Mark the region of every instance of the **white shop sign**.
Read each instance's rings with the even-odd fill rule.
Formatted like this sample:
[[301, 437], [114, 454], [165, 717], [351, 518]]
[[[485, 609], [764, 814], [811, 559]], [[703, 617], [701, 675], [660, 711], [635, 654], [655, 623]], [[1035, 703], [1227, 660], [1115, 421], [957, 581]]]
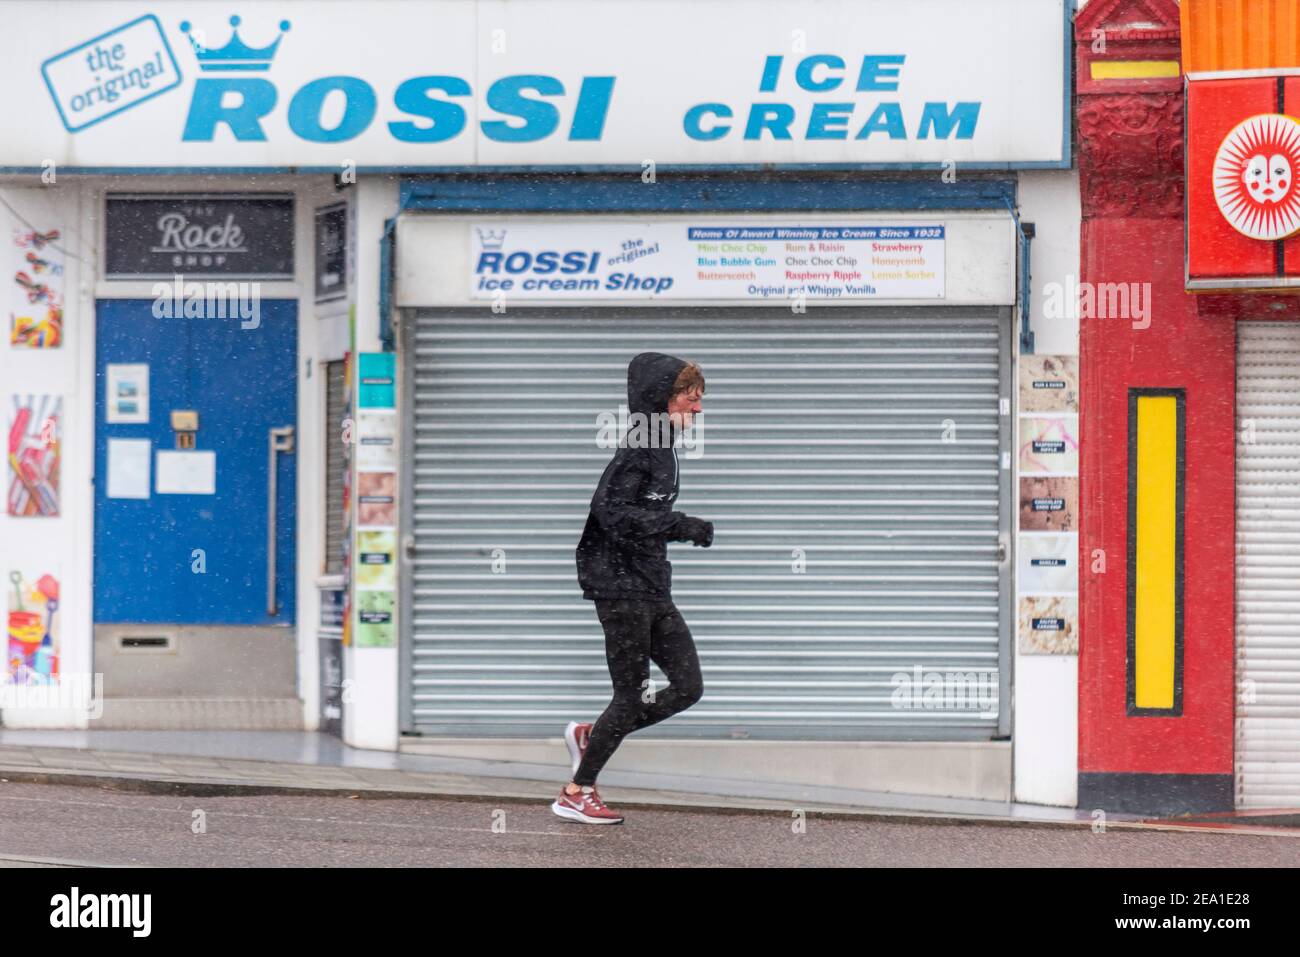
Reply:
[[1069, 167], [1069, 7], [1061, 0], [552, 0], [540, 3], [493, 0], [282, 0], [233, 6], [223, 0], [179, 0], [163, 4], [48, 0], [38, 3], [0, 1], [7, 109], [0, 112], [0, 171], [78, 168], [188, 169], [222, 167], [315, 170], [424, 170], [486, 166], [528, 167], [807, 164], [896, 167]]
[[800, 300], [944, 299], [945, 226], [942, 222], [883, 224], [860, 220], [830, 222], [817, 217], [806, 224], [721, 224], [709, 221], [668, 223], [596, 223], [480, 222], [469, 226], [471, 248], [469, 294], [474, 300]]

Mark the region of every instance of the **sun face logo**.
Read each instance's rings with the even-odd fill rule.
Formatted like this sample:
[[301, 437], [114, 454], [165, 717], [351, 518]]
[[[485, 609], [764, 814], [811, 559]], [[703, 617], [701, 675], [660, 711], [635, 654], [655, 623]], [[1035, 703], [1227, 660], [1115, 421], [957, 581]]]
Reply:
[[1218, 207], [1229, 224], [1246, 236], [1261, 240], [1279, 240], [1300, 230], [1300, 191], [1297, 187], [1295, 173], [1300, 170], [1300, 121], [1280, 113], [1249, 117], [1233, 129], [1224, 140], [1217, 153], [1213, 172], [1214, 192]]

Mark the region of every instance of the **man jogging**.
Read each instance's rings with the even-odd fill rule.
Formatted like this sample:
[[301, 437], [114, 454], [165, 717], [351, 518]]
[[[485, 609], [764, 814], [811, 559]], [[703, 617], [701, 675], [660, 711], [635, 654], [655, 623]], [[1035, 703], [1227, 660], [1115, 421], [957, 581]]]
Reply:
[[[605, 635], [607, 662], [613, 684], [613, 698], [594, 725], [571, 722], [564, 732], [575, 773], [551, 808], [560, 817], [588, 824], [620, 824], [624, 819], [604, 805], [595, 788], [596, 777], [627, 734], [661, 721], [698, 702], [704, 690], [697, 654], [689, 629], [671, 600], [671, 566], [667, 559], [667, 542], [674, 541], [709, 547], [713, 538], [712, 524], [671, 509], [679, 493], [678, 462], [673, 440], [700, 414], [705, 382], [698, 365], [660, 353], [643, 353], [630, 360], [628, 371], [629, 430], [599, 481], [576, 554], [579, 583], [586, 599], [593, 601]], [[670, 680], [669, 688], [657, 693], [650, 689], [649, 664], [652, 659]]]

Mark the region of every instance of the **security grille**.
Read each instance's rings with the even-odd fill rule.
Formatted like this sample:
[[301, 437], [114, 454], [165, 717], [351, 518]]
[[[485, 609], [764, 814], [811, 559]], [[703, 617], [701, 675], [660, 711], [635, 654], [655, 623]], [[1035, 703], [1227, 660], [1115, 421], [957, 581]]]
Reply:
[[710, 550], [673, 544], [674, 596], [700, 648], [706, 695], [693, 709], [645, 733], [705, 737], [986, 739], [998, 734], [1000, 703], [1006, 703], [1007, 563], [999, 548], [1009, 523], [1008, 416], [1000, 415], [1009, 362], [1006, 310], [951, 309], [682, 310], [661, 309], [419, 313], [403, 323], [408, 462], [413, 462], [406, 514], [413, 547], [405, 570], [406, 730], [439, 735], [555, 736], [569, 719], [595, 720], [611, 694], [601, 628], [576, 584], [574, 553], [597, 479], [613, 453], [597, 444], [597, 418], [626, 404], [626, 362], [640, 351], [662, 351], [700, 362], [708, 382], [698, 451], [680, 449], [682, 492], [676, 508], [715, 522], [717, 539]]
[[1237, 443], [1236, 671], [1237, 675], [1236, 760], [1237, 805], [1241, 807], [1294, 807], [1300, 805], [1300, 323], [1238, 322], [1237, 411], [1242, 440]]

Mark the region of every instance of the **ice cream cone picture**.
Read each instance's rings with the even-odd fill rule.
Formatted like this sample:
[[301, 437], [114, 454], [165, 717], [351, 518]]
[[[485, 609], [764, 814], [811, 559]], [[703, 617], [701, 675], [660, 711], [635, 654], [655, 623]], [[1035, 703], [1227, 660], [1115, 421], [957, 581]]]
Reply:
[[9, 573], [7, 633], [7, 652], [8, 672], [12, 680], [18, 683], [47, 683], [58, 677], [59, 642], [55, 616], [59, 602], [59, 582], [52, 574], [44, 574], [33, 582], [24, 578], [21, 572], [13, 571]]

